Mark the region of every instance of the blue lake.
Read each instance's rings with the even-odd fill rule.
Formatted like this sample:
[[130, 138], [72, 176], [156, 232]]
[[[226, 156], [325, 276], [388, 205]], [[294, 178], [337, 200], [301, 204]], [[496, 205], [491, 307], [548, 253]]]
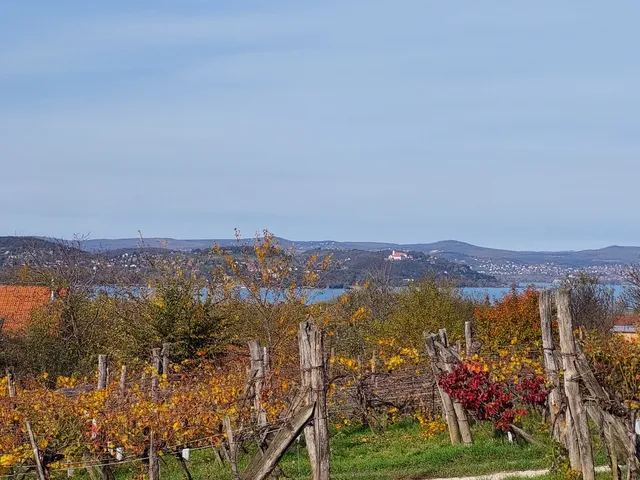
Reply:
[[[490, 300], [494, 301], [501, 298], [513, 290], [509, 287], [465, 287], [460, 289], [463, 296], [472, 298], [482, 300], [488, 295]], [[309, 304], [333, 300], [348, 291], [342, 288], [333, 288], [327, 289], [311, 288], [309, 289], [302, 289], [297, 293], [306, 297]], [[539, 284], [521, 284], [517, 288], [518, 292], [522, 292], [530, 285], [540, 289], [557, 286], [552, 284]], [[614, 290], [615, 298], [620, 296], [623, 290], [623, 286], [619, 285], [607, 285]], [[98, 287], [96, 291], [102, 290], [110, 294], [115, 294], [117, 290], [112, 287]], [[208, 294], [207, 290], [203, 290], [200, 294], [204, 297]], [[272, 295], [265, 293], [263, 298], [272, 298]], [[239, 292], [242, 297], [246, 296], [246, 290]], [[140, 290], [135, 289], [134, 295], [140, 294]]]
[[[461, 293], [466, 297], [482, 300], [488, 295], [490, 300], [494, 301], [501, 298], [512, 291], [511, 287], [465, 287], [461, 289]], [[331, 300], [343, 294], [347, 290], [338, 288], [336, 289], [312, 289], [308, 291], [306, 295], [309, 303], [313, 303]], [[517, 291], [521, 292], [531, 285], [539, 289], [553, 287], [558, 285], [542, 283], [536, 283], [534, 284], [522, 284], [517, 287]], [[606, 285], [614, 290], [614, 297], [618, 298], [622, 294], [624, 286], [620, 285]]]
[[[474, 298], [484, 299], [487, 294], [492, 301], [501, 298], [512, 290], [510, 287], [467, 287], [461, 289], [463, 295]], [[543, 284], [540, 283], [536, 284], [522, 284], [517, 287], [517, 291], [521, 292], [525, 290], [527, 286], [532, 285], [539, 289], [553, 287], [557, 287], [557, 285], [551, 284]], [[612, 288], [614, 292], [614, 296], [617, 298], [622, 294], [624, 286], [620, 285], [607, 285], [607, 287]]]

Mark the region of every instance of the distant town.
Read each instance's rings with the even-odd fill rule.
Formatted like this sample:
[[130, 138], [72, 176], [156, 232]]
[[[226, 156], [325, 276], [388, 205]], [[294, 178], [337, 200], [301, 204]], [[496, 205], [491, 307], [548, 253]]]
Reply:
[[[280, 243], [286, 251], [294, 254], [300, 267], [312, 256], [331, 256], [332, 269], [323, 276], [324, 286], [344, 287], [365, 281], [376, 271], [384, 269], [390, 282], [396, 285], [403, 285], [427, 275], [455, 279], [463, 286], [507, 286], [514, 283], [541, 282], [550, 283], [579, 272], [585, 272], [599, 277], [603, 282], [611, 284], [620, 283], [625, 270], [630, 263], [638, 261], [639, 247], [611, 247], [581, 252], [522, 252], [492, 249], [454, 241], [408, 245], [362, 242], [307, 241], [302, 243], [279, 238]], [[29, 262], [29, 257], [37, 253], [38, 261], [45, 266], [55, 266], [63, 261], [62, 257], [72, 251], [79, 261], [98, 274], [108, 275], [115, 271], [133, 281], [147, 272], [155, 260], [162, 259], [169, 262], [174, 257], [189, 257], [194, 268], [207, 271], [221, 260], [212, 254], [211, 246], [215, 244], [236, 253], [252, 245], [254, 239], [232, 240], [225, 239], [197, 240], [147, 239], [142, 244], [139, 239], [93, 240], [65, 244], [74, 248], [70, 250], [61, 249], [62, 242], [32, 237], [0, 237], [0, 267], [14, 269]]]
[[627, 265], [625, 264], [613, 264], [582, 266], [576, 267], [558, 265], [553, 263], [531, 264], [525, 264], [509, 261], [496, 261], [487, 260], [479, 261], [473, 268], [480, 273], [494, 276], [497, 278], [505, 280], [541, 282], [551, 282], [579, 272], [585, 272], [599, 277], [603, 282], [613, 284], [621, 282], [621, 275]]

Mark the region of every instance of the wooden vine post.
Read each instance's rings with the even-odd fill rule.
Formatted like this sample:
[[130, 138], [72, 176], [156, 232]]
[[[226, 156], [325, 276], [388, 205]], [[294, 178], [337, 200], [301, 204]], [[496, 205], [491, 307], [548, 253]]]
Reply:
[[235, 438], [232, 425], [229, 416], [225, 416], [223, 419], [223, 427], [224, 427], [229, 447], [229, 459], [231, 466], [233, 475], [235, 480], [237, 480], [240, 478], [237, 460], [238, 454], [238, 448], [239, 446], [236, 441]]
[[257, 340], [253, 340], [249, 342], [249, 347], [251, 359], [250, 372], [250, 376], [253, 380], [253, 385], [254, 407], [258, 429], [267, 426], [267, 415], [262, 403], [262, 398], [265, 379], [265, 361], [264, 352]]
[[[314, 404], [314, 398], [311, 386], [311, 359], [310, 346], [306, 332], [305, 323], [301, 323], [298, 336], [299, 344], [299, 350], [301, 377], [301, 390], [303, 397], [304, 404], [309, 406]], [[314, 426], [308, 423], [304, 428], [304, 435], [311, 466], [312, 474], [312, 478], [316, 479], [317, 461], [317, 457], [315, 435]]]
[[563, 358], [564, 374], [564, 387], [568, 405], [568, 412], [575, 429], [582, 473], [584, 480], [595, 480], [595, 472], [592, 448], [586, 411], [580, 390], [580, 375], [578, 366], [577, 353], [573, 331], [573, 324], [570, 306], [570, 292], [565, 290], [558, 290], [556, 300], [558, 312], [558, 324], [560, 336], [560, 345]]
[[555, 347], [553, 338], [552, 323], [552, 314], [553, 300], [551, 291], [547, 290], [543, 290], [540, 294], [539, 302], [544, 362], [547, 379], [551, 382], [552, 387], [549, 393], [548, 402], [553, 438], [557, 441], [563, 443], [566, 447], [566, 440], [562, 433], [562, 428], [564, 421], [562, 415], [562, 401], [563, 397], [560, 387], [560, 379], [555, 356]]
[[151, 392], [152, 400], [157, 401], [159, 382], [159, 375], [161, 364], [161, 348], [153, 348], [152, 351], [152, 361], [151, 384]]
[[424, 331], [425, 349], [430, 359], [431, 368], [437, 384], [439, 393], [443, 407], [443, 412], [447, 422], [451, 443], [457, 445], [462, 443], [462, 439], [457, 419], [452, 400], [446, 392], [441, 387], [438, 381], [438, 377], [442, 374], [442, 370], [439, 364], [438, 355], [435, 344], [435, 340], [436, 336], [431, 333]]
[[125, 398], [126, 394], [126, 391], [127, 369], [126, 365], [122, 365], [121, 370], [119, 385], [119, 389], [121, 397]]
[[97, 389], [102, 390], [106, 389], [107, 385], [107, 381], [108, 375], [107, 376], [108, 362], [108, 357], [104, 354], [100, 354], [98, 357], [98, 374]]
[[[7, 367], [6, 370], [7, 387], [8, 393], [9, 398], [12, 399], [10, 405], [11, 409], [16, 409], [16, 404], [13, 399], [17, 396], [17, 392], [16, 388], [14, 371], [13, 367]], [[18, 421], [13, 420], [13, 426], [16, 431], [19, 425]]]
[[284, 425], [279, 429], [269, 447], [262, 456], [255, 456], [241, 476], [241, 480], [265, 480], [275, 470], [281, 457], [293, 443], [297, 437], [313, 417], [314, 413], [315, 405], [301, 407], [294, 416], [292, 420]]
[[8, 391], [8, 395], [11, 399], [12, 398], [16, 397], [16, 393], [15, 378], [13, 367], [7, 367], [6, 369], [7, 387]]
[[35, 437], [33, 433], [31, 425], [29, 421], [26, 421], [26, 427], [29, 439], [34, 455], [36, 466], [36, 470], [39, 480], [47, 480], [48, 476], [49, 475], [45, 475], [45, 471], [42, 464], [42, 461]]
[[465, 331], [465, 357], [469, 357], [473, 356], [474, 352], [473, 337], [473, 323], [470, 321], [465, 321], [464, 327]]
[[312, 466], [313, 480], [330, 480], [330, 460], [328, 418], [326, 395], [326, 360], [324, 352], [324, 339], [322, 331], [310, 321], [301, 322], [299, 333], [300, 351], [303, 383], [310, 393], [307, 397], [307, 407], [315, 404], [312, 427], [313, 433], [313, 441], [315, 448], [309, 450], [309, 455]]
[[[442, 362], [444, 366], [444, 370], [448, 373], [454, 373], [458, 360], [454, 353], [451, 350], [446, 329], [440, 329], [439, 333], [441, 341], [440, 343], [436, 342], [435, 344], [438, 350]], [[459, 402], [453, 401], [453, 406], [455, 413], [463, 444], [468, 445], [473, 445], [473, 440], [466, 410], [464, 408]]]
[[159, 471], [159, 462], [158, 453], [156, 449], [156, 440], [152, 429], [149, 434], [149, 446], [148, 453], [149, 457], [148, 461], [149, 469], [149, 480], [160, 480]]
[[633, 409], [630, 413], [629, 432], [629, 449], [627, 467], [628, 465], [628, 472], [627, 476], [628, 480], [637, 480], [638, 476], [638, 465], [639, 461], [638, 454], [638, 430], [640, 430], [640, 426], [637, 420], [637, 411]]
[[269, 348], [265, 346], [263, 349], [263, 358], [264, 372], [265, 382], [266, 388], [271, 389], [273, 388], [273, 378], [271, 374], [271, 363], [270, 352]]
[[[148, 461], [149, 469], [148, 467], [149, 480], [159, 480], [160, 476], [160, 468], [158, 454], [156, 446], [156, 441], [153, 429], [151, 429], [149, 433], [149, 446], [148, 453], [149, 457]], [[151, 398], [154, 403], [158, 400], [159, 377], [159, 373], [161, 365], [161, 348], [153, 348], [152, 353], [151, 391]]]

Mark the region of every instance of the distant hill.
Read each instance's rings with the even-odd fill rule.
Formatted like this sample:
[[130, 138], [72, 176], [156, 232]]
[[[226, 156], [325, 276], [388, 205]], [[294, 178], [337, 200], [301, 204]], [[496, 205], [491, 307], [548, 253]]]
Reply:
[[[576, 251], [519, 251], [489, 248], [453, 240], [448, 240], [430, 243], [403, 244], [380, 242], [343, 242], [327, 240], [315, 241], [295, 241], [279, 238], [281, 246], [292, 249], [303, 258], [306, 253], [321, 251], [334, 253], [334, 257], [340, 257], [343, 253], [362, 260], [361, 268], [356, 266], [358, 262], [351, 263], [347, 271], [330, 280], [337, 284], [360, 280], [372, 264], [387, 256], [393, 250], [418, 253], [425, 256], [414, 255], [415, 262], [394, 265], [392, 274], [395, 284], [421, 275], [428, 272], [449, 276], [454, 271], [456, 276], [475, 283], [497, 282], [503, 284], [534, 282], [551, 282], [583, 270], [598, 276], [606, 283], [621, 283], [621, 274], [627, 264], [640, 261], [640, 247], [630, 246], [610, 246], [605, 248]], [[82, 248], [89, 257], [99, 257], [123, 268], [140, 268], [140, 253], [145, 252], [144, 256], [169, 254], [173, 252], [183, 252], [189, 256], [204, 258], [206, 252], [214, 243], [226, 248], [237, 246], [251, 246], [256, 241], [252, 238], [244, 239], [239, 242], [234, 239], [194, 239], [148, 238], [141, 242], [138, 238], [98, 239], [83, 241]], [[0, 237], [0, 265], [19, 265], [26, 251], [35, 246], [53, 257], [63, 243], [56, 240], [30, 237]], [[488, 277], [479, 277], [475, 274], [484, 274]]]
[[[223, 247], [239, 245], [252, 245], [255, 239], [243, 239], [239, 242], [235, 239], [221, 239], [217, 240], [211, 239], [189, 239], [185, 240], [169, 238], [146, 238], [142, 240], [138, 238], [124, 238], [122, 239], [97, 239], [87, 240], [83, 242], [83, 249], [93, 252], [104, 252], [114, 250], [121, 250], [143, 248], [165, 248], [169, 250], [180, 251], [188, 251], [200, 249], [206, 249], [212, 247], [214, 242]], [[287, 246], [292, 243], [284, 239], [280, 239], [283, 246]]]
[[432, 256], [418, 251], [407, 250], [407, 259], [391, 261], [387, 259], [393, 250], [378, 250], [372, 251], [357, 249], [320, 249], [301, 252], [300, 257], [304, 258], [315, 254], [320, 258], [330, 252], [332, 257], [329, 271], [321, 280], [324, 286], [342, 286], [365, 282], [369, 280], [385, 278], [390, 284], [401, 286], [429, 275], [439, 279], [454, 279], [459, 286], [495, 286], [499, 281], [493, 276], [477, 272], [467, 265]]
[[[30, 237], [0, 237], [0, 267], [16, 268], [37, 258], [42, 266], [54, 266], [60, 260], [65, 259], [63, 249], [73, 249], [75, 261], [99, 274], [117, 274], [120, 279], [126, 278], [134, 282], [141, 281], [143, 274], [153, 272], [153, 259], [182, 255], [197, 263], [202, 272], [210, 272], [220, 260], [209, 254], [208, 249], [215, 240], [148, 239], [143, 243], [137, 239], [91, 240], [82, 244], [83, 251], [76, 249], [75, 245], [56, 240]], [[410, 257], [400, 261], [388, 261], [392, 249], [380, 249], [381, 244], [376, 244], [374, 249], [346, 248], [346, 244], [337, 242], [303, 242], [302, 246], [282, 238], [279, 243], [285, 247], [294, 247], [296, 270], [302, 272], [309, 258], [316, 253], [321, 258], [330, 252], [332, 256], [331, 266], [321, 280], [320, 286], [347, 286], [383, 276], [394, 285], [405, 285], [409, 282], [430, 275], [439, 278], [455, 279], [460, 285], [469, 286], [495, 285], [499, 282], [494, 276], [473, 270], [470, 266], [415, 250], [407, 250]], [[239, 246], [236, 240], [222, 239], [214, 242], [230, 251], [238, 253], [245, 247], [253, 244], [253, 239], [242, 240]]]
[[64, 242], [52, 239], [45, 239], [37, 237], [0, 236], [0, 267], [6, 259], [19, 258], [25, 258], [33, 253], [44, 254], [53, 257], [59, 255], [64, 251], [74, 250], [79, 254], [88, 256], [88, 254], [76, 248], [72, 243]]
[[[626, 264], [640, 260], [640, 247], [632, 246], [610, 246], [606, 248], [575, 251], [522, 251], [488, 248], [453, 240], [448, 240], [429, 243], [401, 244], [396, 243], [372, 242], [308, 241], [293, 241], [279, 238], [280, 244], [286, 247], [293, 246], [300, 251], [313, 250], [351, 250], [380, 251], [393, 249], [405, 251], [410, 250], [435, 255], [455, 261], [475, 262], [484, 260], [516, 262], [526, 264], [554, 263], [560, 265], [575, 267], [607, 263]], [[209, 248], [215, 243], [224, 246], [238, 245], [236, 239], [190, 239], [184, 240], [169, 238], [151, 238], [144, 240], [144, 244], [150, 247], [165, 247], [171, 250], [180, 250], [184, 251]], [[89, 240], [84, 243], [83, 248], [92, 252], [120, 249], [135, 248], [140, 245], [140, 240], [135, 237], [125, 239], [103, 239]], [[253, 243], [253, 239], [243, 239], [240, 245], [249, 245]]]

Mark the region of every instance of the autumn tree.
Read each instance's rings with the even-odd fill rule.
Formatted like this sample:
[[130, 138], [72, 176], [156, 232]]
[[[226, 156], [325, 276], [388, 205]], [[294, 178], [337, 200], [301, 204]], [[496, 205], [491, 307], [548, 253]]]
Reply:
[[627, 308], [636, 313], [640, 313], [640, 263], [633, 263], [626, 268], [623, 275], [625, 283], [625, 285], [622, 297]]
[[214, 355], [220, 351], [227, 340], [227, 323], [217, 299], [213, 293], [217, 288], [215, 284], [199, 271], [198, 265], [181, 255], [174, 255], [167, 258], [155, 261], [153, 272], [148, 278], [146, 287], [125, 290], [113, 298], [114, 314], [118, 320], [118, 335], [125, 338], [124, 349], [119, 352], [123, 356], [146, 356], [150, 350], [167, 342], [172, 344], [172, 356], [177, 360]]
[[610, 331], [614, 324], [614, 319], [624, 311], [623, 303], [617, 301], [613, 289], [601, 283], [599, 277], [581, 272], [576, 275], [567, 275], [562, 282], [562, 287], [571, 290], [571, 301], [570, 306], [575, 327], [583, 327], [588, 330], [596, 329], [605, 332]]
[[[287, 342], [291, 343], [295, 338], [299, 322], [307, 316], [307, 303], [315, 285], [330, 265], [330, 256], [320, 258], [314, 255], [309, 258], [301, 265], [297, 263], [294, 249], [284, 249], [270, 231], [264, 230], [261, 234], [257, 234], [252, 246], [245, 246], [238, 252], [225, 250], [218, 246], [214, 247], [211, 254], [220, 256], [224, 263], [212, 272], [217, 285], [214, 294], [224, 307], [225, 314], [232, 325], [234, 340], [243, 342], [248, 339], [259, 339], [268, 349], [272, 350]], [[236, 231], [237, 242], [241, 245], [240, 233]]]
[[454, 283], [436, 280], [430, 276], [411, 284], [408, 288], [397, 293], [397, 302], [390, 316], [382, 326], [382, 336], [395, 339], [404, 346], [414, 348], [422, 348], [423, 342], [422, 332], [427, 331], [437, 332], [441, 328], [446, 328], [451, 338], [460, 337], [464, 329], [464, 322], [473, 318], [473, 301], [464, 298]]

